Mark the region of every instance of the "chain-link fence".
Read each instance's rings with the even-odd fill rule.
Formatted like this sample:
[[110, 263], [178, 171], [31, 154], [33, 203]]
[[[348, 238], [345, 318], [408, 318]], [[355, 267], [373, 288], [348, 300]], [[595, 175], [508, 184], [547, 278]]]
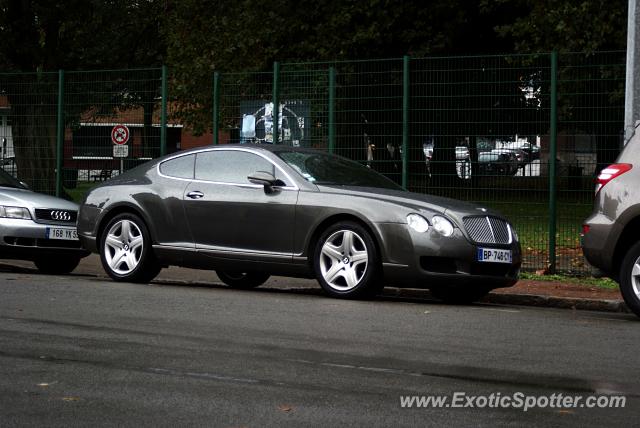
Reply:
[[[166, 69], [0, 74], [0, 136], [2, 143], [2, 167], [39, 191], [80, 199], [87, 189], [99, 182], [160, 154], [200, 144], [247, 143], [277, 143], [326, 150], [357, 160], [413, 191], [466, 200], [500, 210], [515, 223], [524, 249], [524, 268], [530, 270], [551, 269], [576, 275], [589, 273], [579, 246], [580, 224], [591, 210], [594, 175], [604, 166], [614, 161], [620, 148], [623, 126], [625, 52], [410, 58], [322, 63], [276, 63], [269, 72], [213, 73], [211, 83], [191, 99], [171, 99], [171, 85], [180, 85], [169, 77]], [[186, 128], [191, 121], [194, 128], [213, 131], [196, 141]], [[210, 98], [211, 106], [192, 101]]]
[[[593, 180], [597, 171], [614, 160], [620, 148], [623, 117], [624, 52], [592, 53], [410, 58], [322, 63], [277, 64], [272, 73], [243, 74], [244, 83], [234, 92], [225, 82], [236, 75], [221, 74], [220, 123], [233, 142], [274, 142], [320, 148], [360, 161], [413, 191], [466, 200], [499, 209], [515, 223], [523, 245], [525, 270], [548, 269], [577, 274], [589, 273], [579, 246], [580, 223], [590, 212], [594, 189]], [[259, 97], [247, 89], [258, 80], [263, 86]]]

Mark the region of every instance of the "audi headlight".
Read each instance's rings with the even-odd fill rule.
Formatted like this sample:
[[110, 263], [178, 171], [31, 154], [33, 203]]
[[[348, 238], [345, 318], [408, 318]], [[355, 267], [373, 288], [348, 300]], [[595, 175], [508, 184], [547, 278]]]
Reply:
[[410, 227], [419, 233], [423, 233], [427, 231], [429, 227], [428, 221], [423, 217], [417, 214], [412, 213], [412, 214], [407, 215], [407, 222]]
[[0, 206], [0, 217], [18, 219], [32, 219], [28, 209], [23, 207]]
[[453, 234], [454, 228], [453, 224], [447, 219], [441, 216], [434, 216], [432, 219], [432, 223], [435, 230], [445, 237], [449, 237]]

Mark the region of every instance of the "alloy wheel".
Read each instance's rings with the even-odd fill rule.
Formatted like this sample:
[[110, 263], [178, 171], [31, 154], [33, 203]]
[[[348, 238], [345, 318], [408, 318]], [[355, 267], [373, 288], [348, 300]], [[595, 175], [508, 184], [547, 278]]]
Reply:
[[631, 283], [632, 289], [636, 297], [640, 300], [640, 257], [635, 260], [631, 272]]
[[347, 291], [356, 287], [365, 275], [368, 266], [369, 258], [367, 248], [363, 240], [358, 234], [351, 230], [339, 230], [330, 235], [325, 241], [321, 249], [320, 264], [321, 275], [328, 285], [338, 291]]
[[134, 271], [140, 263], [143, 250], [143, 236], [141, 230], [135, 222], [126, 219], [122, 219], [112, 225], [107, 234], [104, 244], [104, 253], [106, 261], [112, 271], [120, 275], [127, 275]]

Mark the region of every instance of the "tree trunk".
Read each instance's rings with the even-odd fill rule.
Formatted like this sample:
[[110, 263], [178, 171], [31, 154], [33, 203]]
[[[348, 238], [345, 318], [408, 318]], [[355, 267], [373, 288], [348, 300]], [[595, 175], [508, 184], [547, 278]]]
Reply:
[[36, 88], [34, 84], [29, 86], [23, 94], [9, 94], [9, 100], [11, 107], [11, 123], [18, 178], [28, 184], [34, 191], [51, 194], [55, 194], [56, 182], [56, 128], [57, 124], [56, 111], [56, 101], [55, 90], [43, 91], [41, 87]]

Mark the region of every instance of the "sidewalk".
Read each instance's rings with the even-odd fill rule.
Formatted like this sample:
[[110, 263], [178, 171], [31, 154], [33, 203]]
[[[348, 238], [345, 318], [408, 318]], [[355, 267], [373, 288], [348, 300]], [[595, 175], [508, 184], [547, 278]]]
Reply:
[[[617, 312], [629, 312], [618, 289], [608, 289], [555, 281], [520, 280], [514, 287], [497, 289], [482, 300], [487, 303], [535, 306]], [[171, 267], [163, 270], [153, 282], [164, 284], [189, 284], [206, 285], [221, 284], [214, 271], [189, 269], [177, 267]], [[272, 277], [260, 288], [309, 292], [321, 294], [320, 285], [314, 280], [280, 277]], [[98, 256], [93, 254], [83, 259], [73, 274], [107, 278]], [[431, 299], [429, 291], [417, 289], [401, 289], [387, 286], [382, 294], [386, 297], [425, 300]], [[29, 261], [0, 260], [0, 272], [34, 272], [36, 267]]]

